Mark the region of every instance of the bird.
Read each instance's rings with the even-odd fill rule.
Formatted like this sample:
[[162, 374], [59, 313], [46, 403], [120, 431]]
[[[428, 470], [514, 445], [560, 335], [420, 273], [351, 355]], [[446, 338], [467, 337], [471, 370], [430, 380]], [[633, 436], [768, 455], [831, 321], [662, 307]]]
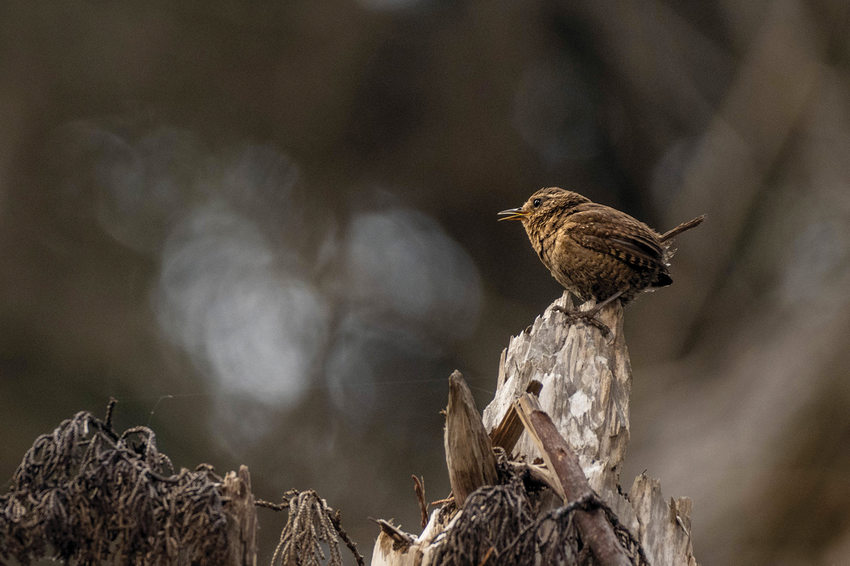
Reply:
[[706, 215], [689, 220], [662, 234], [657, 232], [644, 223], [617, 209], [593, 202], [581, 194], [558, 187], [548, 187], [535, 191], [521, 207], [504, 210], [498, 213], [499, 220], [517, 220], [521, 222], [536, 253], [555, 279], [568, 291], [582, 301], [596, 300], [596, 306], [585, 312], [560, 310], [573, 319], [581, 318], [598, 326], [595, 316], [604, 306], [616, 300], [626, 304], [641, 292], [672, 284], [669, 268], [669, 261], [675, 251], [671, 240], [676, 236], [701, 224]]

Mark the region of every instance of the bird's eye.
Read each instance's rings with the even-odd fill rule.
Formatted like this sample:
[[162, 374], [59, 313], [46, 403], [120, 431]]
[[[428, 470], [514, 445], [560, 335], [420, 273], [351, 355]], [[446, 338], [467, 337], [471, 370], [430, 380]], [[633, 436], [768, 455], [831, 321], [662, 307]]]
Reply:
[[533, 206], [536, 208], [540, 206], [542, 201], [541, 200], [540, 198], [535, 198], [532, 202]]

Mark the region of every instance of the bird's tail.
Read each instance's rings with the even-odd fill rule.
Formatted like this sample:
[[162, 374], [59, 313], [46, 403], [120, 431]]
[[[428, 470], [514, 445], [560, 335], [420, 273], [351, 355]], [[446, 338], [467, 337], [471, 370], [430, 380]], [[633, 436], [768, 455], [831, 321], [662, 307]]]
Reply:
[[660, 238], [661, 242], [666, 242], [681, 233], [697, 226], [703, 222], [705, 218], [705, 214], [691, 220], [684, 222], [663, 234]]

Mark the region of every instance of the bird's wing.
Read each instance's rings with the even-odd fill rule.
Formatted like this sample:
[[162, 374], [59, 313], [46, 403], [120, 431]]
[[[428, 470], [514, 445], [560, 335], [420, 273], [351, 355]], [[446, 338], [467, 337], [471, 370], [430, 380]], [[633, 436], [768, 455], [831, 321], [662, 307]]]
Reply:
[[577, 211], [569, 216], [565, 225], [566, 231], [577, 243], [586, 248], [615, 257], [628, 264], [638, 268], [654, 268], [664, 264], [664, 253], [657, 235], [645, 224], [620, 211], [594, 203], [578, 207]]

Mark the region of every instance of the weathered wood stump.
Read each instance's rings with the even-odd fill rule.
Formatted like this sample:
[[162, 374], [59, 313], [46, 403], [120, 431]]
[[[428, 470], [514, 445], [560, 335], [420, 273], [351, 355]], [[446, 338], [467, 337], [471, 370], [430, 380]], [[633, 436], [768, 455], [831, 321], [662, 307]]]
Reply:
[[[565, 493], [564, 482], [572, 481], [553, 459], [553, 454], [568, 454], [554, 458], [558, 461], [576, 457], [588, 485], [637, 541], [651, 564], [696, 566], [690, 535], [690, 499], [665, 500], [658, 481], [642, 475], [635, 479], [627, 496], [619, 490], [620, 472], [629, 441], [629, 398], [631, 386], [631, 369], [623, 332], [623, 309], [617, 302], [603, 309], [597, 317], [611, 332], [604, 332], [591, 324], [569, 324], [564, 314], [554, 307], [573, 308], [566, 292], [524, 331], [511, 339], [501, 358], [496, 396], [483, 412], [483, 424], [495, 445], [504, 447], [513, 463], [524, 466], [527, 474], [538, 477], [551, 488], [549, 504], [541, 497], [534, 510], [541, 516], [581, 494]], [[374, 549], [372, 565], [437, 564], [441, 549], [463, 517], [464, 509], [450, 514], [446, 508], [433, 511], [425, 529], [418, 537], [387, 528], [379, 536]], [[459, 485], [455, 478], [462, 477], [461, 504], [476, 487], [490, 482], [488, 455], [475, 462], [475, 454], [482, 452], [482, 436], [477, 425], [467, 423], [471, 405], [463, 405], [461, 420], [456, 403], [449, 402], [446, 436], [447, 458], [453, 490]], [[542, 441], [540, 432], [528, 433], [535, 429], [528, 416], [536, 412], [555, 425]], [[595, 563], [621, 564], [624, 556], [615, 549], [605, 557], [591, 547]], [[523, 407], [519, 400], [530, 388], [540, 392], [538, 408]], [[486, 560], [499, 563], [499, 544], [509, 545], [510, 541], [494, 541]], [[591, 537], [576, 511], [576, 520], [585, 546], [592, 547]], [[571, 564], [578, 559], [567, 552], [558, 563]], [[587, 303], [579, 308], [587, 311], [594, 303]], [[535, 466], [536, 459], [542, 459], [547, 465]], [[588, 518], [595, 512], [589, 507], [584, 514]]]

